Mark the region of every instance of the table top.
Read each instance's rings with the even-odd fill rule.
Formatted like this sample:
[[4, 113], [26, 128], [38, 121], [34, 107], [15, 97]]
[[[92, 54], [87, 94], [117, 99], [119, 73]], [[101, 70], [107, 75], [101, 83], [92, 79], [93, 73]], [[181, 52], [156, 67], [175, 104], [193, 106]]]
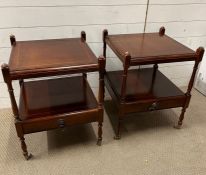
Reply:
[[195, 51], [194, 51], [180, 43], [176, 41], [170, 37], [166, 35], [161, 35], [158, 33], [144, 33], [140, 34], [130, 34], [110, 35], [106, 36], [105, 41], [117, 55], [123, 63], [125, 58], [125, 53], [128, 52], [131, 56], [131, 65], [147, 64], [160, 63], [176, 62], [185, 61], [191, 61], [196, 59], [196, 55]]
[[65, 74], [72, 73], [76, 73], [94, 71], [98, 70], [98, 61], [96, 57], [91, 50], [85, 41], [80, 38], [72, 38], [68, 39], [56, 39], [44, 40], [22, 41], [17, 41], [13, 47], [11, 53], [10, 57], [9, 66], [10, 72], [12, 79], [25, 78], [30, 78], [35, 77]]

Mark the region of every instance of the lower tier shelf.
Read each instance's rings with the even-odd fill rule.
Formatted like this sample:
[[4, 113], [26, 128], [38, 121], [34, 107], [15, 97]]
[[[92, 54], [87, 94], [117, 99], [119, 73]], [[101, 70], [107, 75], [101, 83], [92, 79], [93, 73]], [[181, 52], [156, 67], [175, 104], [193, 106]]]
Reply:
[[86, 111], [96, 109], [98, 112], [98, 104], [96, 99], [87, 81], [81, 75], [76, 77], [71, 77], [54, 79], [34, 81], [29, 82], [25, 82], [21, 85], [21, 89], [19, 109], [20, 119], [24, 121], [25, 120], [39, 118], [46, 116], [49, 116], [70, 113], [74, 113], [80, 111]]
[[144, 68], [146, 69], [129, 70], [127, 79], [126, 88], [126, 93], [125, 100], [122, 104], [121, 98], [121, 94], [122, 80], [123, 71], [115, 71], [107, 72], [105, 77], [106, 81], [106, 86], [111, 96], [118, 106], [124, 106], [124, 111], [127, 112], [149, 111], [153, 110], [164, 109], [183, 106], [185, 104], [186, 96], [183, 92], [158, 70], [155, 71], [153, 68]]

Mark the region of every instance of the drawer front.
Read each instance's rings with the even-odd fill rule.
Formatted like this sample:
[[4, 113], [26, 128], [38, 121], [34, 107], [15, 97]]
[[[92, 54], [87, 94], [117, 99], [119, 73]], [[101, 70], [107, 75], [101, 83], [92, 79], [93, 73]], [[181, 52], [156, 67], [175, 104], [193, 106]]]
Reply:
[[68, 116], [52, 118], [50, 117], [49, 119], [45, 118], [42, 118], [42, 120], [35, 121], [21, 122], [24, 134], [32, 133], [41, 131], [45, 131], [53, 129], [62, 128], [73, 125], [88, 123], [93, 122], [99, 121], [103, 121], [103, 113], [101, 112], [94, 112], [96, 113], [88, 114], [84, 114], [84, 113], [77, 115]]
[[153, 111], [155, 110], [166, 109], [179, 107], [183, 107], [185, 103], [186, 98], [184, 97], [179, 98], [167, 99], [160, 99], [151, 101], [147, 101], [134, 103], [125, 104], [123, 108], [125, 113], [140, 112]]

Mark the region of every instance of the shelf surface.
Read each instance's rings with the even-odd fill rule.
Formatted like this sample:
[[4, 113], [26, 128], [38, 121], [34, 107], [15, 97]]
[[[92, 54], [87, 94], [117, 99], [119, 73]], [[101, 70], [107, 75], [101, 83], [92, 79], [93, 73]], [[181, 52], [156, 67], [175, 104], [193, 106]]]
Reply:
[[146, 33], [144, 34], [128, 34], [112, 35], [108, 35], [106, 38], [106, 42], [122, 61], [124, 62], [124, 60], [125, 52], [129, 52], [131, 56], [131, 64], [143, 64], [160, 63], [164, 63], [178, 61], [191, 61], [196, 59], [195, 53], [194, 51], [178, 42], [166, 35], [160, 36], [159, 33]]
[[[126, 102], [134, 102], [140, 100], [151, 100], [163, 98], [173, 97], [180, 96], [184, 96], [184, 93], [176, 86], [165, 76], [159, 71], [157, 69], [156, 73], [156, 77], [154, 79], [153, 76], [153, 72], [154, 72], [153, 68], [144, 68], [146, 69], [130, 70], [129, 69], [126, 88]], [[121, 91], [122, 79], [123, 72], [121, 71], [111, 71], [113, 72], [108, 72], [106, 73], [106, 77], [108, 81], [110, 86], [114, 92], [118, 100], [119, 99], [120, 100]]]
[[22, 41], [17, 41], [15, 46], [12, 47], [10, 58], [9, 66], [11, 75], [17, 77], [16, 79], [24, 75], [24, 74], [30, 77], [40, 74], [51, 72], [55, 74], [56, 73], [61, 73], [61, 70], [67, 73], [69, 73], [74, 70], [79, 71], [77, 70], [94, 71], [98, 70], [98, 63], [97, 59], [89, 47], [86, 42], [81, 41], [81, 38], [71, 38], [69, 39], [58, 39], [44, 40]]
[[45, 80], [25, 82], [22, 86], [21, 89], [19, 109], [20, 114], [20, 118], [23, 120], [45, 116], [52, 115], [68, 113], [87, 110], [98, 108], [98, 104], [95, 97], [87, 81], [80, 76], [75, 77], [71, 77]]

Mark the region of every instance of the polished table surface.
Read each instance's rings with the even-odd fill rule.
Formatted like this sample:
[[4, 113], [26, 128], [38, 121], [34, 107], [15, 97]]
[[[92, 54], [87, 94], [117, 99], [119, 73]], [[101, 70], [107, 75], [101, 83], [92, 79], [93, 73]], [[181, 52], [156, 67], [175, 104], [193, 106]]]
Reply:
[[195, 60], [196, 56], [194, 51], [178, 42], [166, 35], [161, 35], [158, 33], [145, 33], [141, 34], [128, 34], [110, 35], [106, 36], [106, 42], [117, 55], [123, 63], [125, 58], [125, 53], [128, 52], [131, 56], [131, 65], [140, 64], [163, 63], [171, 62], [186, 61], [190, 61]]
[[53, 79], [26, 82], [22, 84], [21, 90], [19, 110], [20, 115], [19, 115], [22, 120], [30, 119], [32, 118], [36, 118], [58, 114], [70, 113], [72, 112], [89, 110], [93, 109], [98, 108], [98, 104], [90, 87], [86, 79], [81, 76], [75, 76], [73, 77], [68, 77]]
[[[146, 69], [129, 70], [128, 72], [128, 76], [126, 84], [127, 88], [126, 89], [126, 93], [125, 102], [131, 102], [139, 100], [144, 100], [148, 99], [153, 100], [161, 98], [180, 96], [184, 96], [184, 93], [176, 86], [164, 75], [158, 70], [157, 70], [155, 78], [153, 76], [154, 71], [153, 68], [144, 68]], [[123, 71], [111, 71], [106, 74], [106, 78], [107, 78], [112, 88], [119, 100], [121, 100], [121, 96], [122, 78]]]
[[15, 45], [12, 48], [9, 65], [11, 75], [12, 79], [25, 78], [40, 77], [46, 75], [76, 73], [87, 71], [98, 71], [98, 62], [96, 57], [88, 46], [86, 42], [82, 41], [81, 38], [71, 38], [69, 39], [56, 39], [44, 40], [22, 41], [17, 41]]

